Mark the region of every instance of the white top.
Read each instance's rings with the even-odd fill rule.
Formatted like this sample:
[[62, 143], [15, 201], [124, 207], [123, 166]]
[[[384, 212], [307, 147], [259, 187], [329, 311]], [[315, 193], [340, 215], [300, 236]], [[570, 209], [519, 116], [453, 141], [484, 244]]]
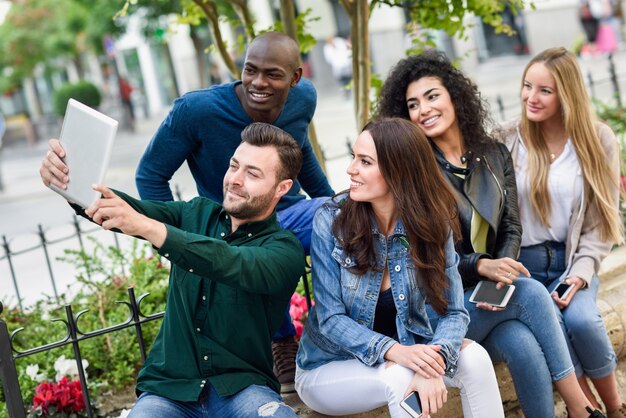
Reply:
[[568, 229], [575, 203], [583, 193], [583, 177], [576, 153], [570, 139], [568, 139], [562, 152], [550, 166], [548, 177], [548, 189], [551, 199], [552, 210], [549, 218], [550, 228], [544, 226], [534, 212], [530, 198], [530, 180], [528, 176], [528, 152], [523, 141], [520, 141], [518, 157], [515, 163], [515, 167], [520, 217], [523, 230], [521, 247], [530, 246], [547, 241], [566, 242]]
[[323, 48], [324, 59], [330, 64], [334, 76], [337, 78], [350, 75], [352, 71], [352, 56], [351, 49], [347, 41], [340, 37], [334, 37], [333, 39], [325, 44]]

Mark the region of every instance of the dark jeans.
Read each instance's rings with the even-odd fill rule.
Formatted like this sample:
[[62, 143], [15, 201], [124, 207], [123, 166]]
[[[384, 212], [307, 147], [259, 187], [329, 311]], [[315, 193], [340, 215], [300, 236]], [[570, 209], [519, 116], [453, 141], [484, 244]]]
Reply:
[[[310, 252], [310, 246], [313, 218], [316, 211], [321, 205], [329, 199], [328, 197], [320, 197], [322, 198], [306, 199], [302, 200], [291, 206], [278, 212], [277, 217], [279, 224], [285, 229], [292, 231], [301, 242], [307, 256]], [[289, 313], [290, 306], [288, 305], [282, 322], [279, 329], [273, 336], [273, 340], [279, 340], [297, 335]]]

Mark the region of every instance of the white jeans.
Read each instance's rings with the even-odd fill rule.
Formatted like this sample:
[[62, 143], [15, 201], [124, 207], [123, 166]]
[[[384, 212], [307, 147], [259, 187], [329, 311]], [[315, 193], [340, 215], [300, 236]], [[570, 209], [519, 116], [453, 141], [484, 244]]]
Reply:
[[[414, 375], [413, 371], [397, 364], [386, 368], [388, 362], [372, 367], [363, 364], [357, 359], [343, 361], [335, 361], [311, 370], [296, 369], [295, 388], [304, 403], [317, 412], [328, 415], [345, 415], [366, 412], [387, 404], [392, 418], [399, 417], [405, 418], [409, 416], [399, 405]], [[503, 418], [504, 414], [501, 399], [493, 365], [487, 352], [478, 344], [473, 342], [460, 351], [457, 372], [453, 378], [444, 377], [446, 386], [459, 388], [464, 416], [470, 418]]]

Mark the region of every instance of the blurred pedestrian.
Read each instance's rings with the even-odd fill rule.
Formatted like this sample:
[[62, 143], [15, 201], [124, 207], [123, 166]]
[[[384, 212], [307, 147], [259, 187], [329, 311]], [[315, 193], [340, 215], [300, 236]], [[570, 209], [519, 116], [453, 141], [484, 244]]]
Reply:
[[352, 57], [351, 46], [348, 40], [337, 36], [332, 36], [327, 39], [323, 49], [324, 57], [332, 69], [333, 75], [339, 82], [346, 93], [346, 95], [350, 95], [347, 87], [352, 79]]
[[129, 129], [134, 132], [135, 115], [134, 108], [131, 97], [133, 90], [132, 86], [125, 77], [121, 76], [119, 78], [119, 84], [120, 98], [123, 106], [124, 112], [124, 120], [128, 122]]
[[616, 9], [616, 4], [611, 0], [581, 0], [579, 10], [580, 19], [588, 42], [583, 48], [582, 52], [583, 56], [596, 55], [604, 53], [613, 53], [617, 48], [619, 38], [615, 23], [617, 19], [615, 15]]

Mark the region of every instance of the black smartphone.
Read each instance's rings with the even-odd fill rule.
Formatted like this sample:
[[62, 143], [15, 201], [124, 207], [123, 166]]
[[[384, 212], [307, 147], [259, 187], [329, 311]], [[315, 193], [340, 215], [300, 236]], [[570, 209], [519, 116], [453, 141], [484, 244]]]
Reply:
[[564, 300], [573, 289], [574, 288], [574, 284], [560, 283], [559, 284], [555, 289], [560, 299]]
[[422, 409], [420, 400], [417, 392], [413, 391], [406, 397], [400, 402], [400, 406], [413, 418], [422, 418]]

